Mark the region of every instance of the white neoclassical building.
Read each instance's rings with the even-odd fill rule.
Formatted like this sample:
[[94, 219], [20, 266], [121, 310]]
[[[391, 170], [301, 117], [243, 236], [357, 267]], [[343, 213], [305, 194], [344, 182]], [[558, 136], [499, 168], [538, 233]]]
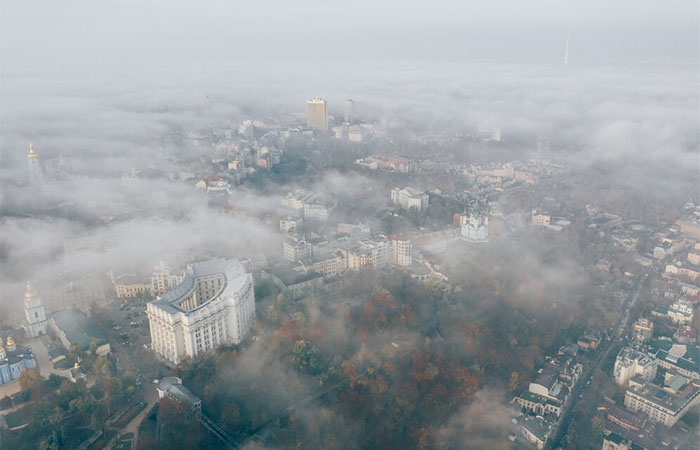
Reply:
[[147, 309], [153, 350], [164, 358], [176, 364], [180, 363], [185, 356], [193, 357], [224, 344], [237, 344], [245, 337], [252, 325], [255, 314], [254, 285], [252, 276], [239, 261], [220, 258], [190, 265], [186, 269], [182, 283], [169, 292], [148, 304]]

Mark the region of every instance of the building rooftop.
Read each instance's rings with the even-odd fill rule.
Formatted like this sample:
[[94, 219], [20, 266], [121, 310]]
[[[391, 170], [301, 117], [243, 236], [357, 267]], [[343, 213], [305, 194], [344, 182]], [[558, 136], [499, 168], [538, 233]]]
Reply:
[[59, 329], [63, 332], [70, 343], [79, 347], [89, 347], [94, 340], [98, 346], [107, 343], [106, 338], [91, 319], [83, 312], [77, 308], [71, 308], [54, 313], [52, 317]]
[[402, 190], [412, 196], [420, 196], [427, 195], [424, 191], [420, 190], [408, 186], [402, 189]]
[[285, 286], [289, 287], [289, 286], [307, 281], [323, 276], [319, 273], [313, 272], [302, 273], [295, 271], [290, 267], [286, 265], [277, 265], [265, 269], [266, 272], [281, 281]]
[[178, 402], [187, 404], [191, 406], [196, 406], [201, 403], [200, 399], [182, 384], [181, 379], [176, 377], [167, 377], [160, 380], [158, 383], [157, 389], [168, 394], [178, 401]]
[[552, 399], [535, 394], [529, 391], [524, 391], [518, 396], [528, 401], [544, 404], [548, 404], [552, 405], [561, 406]]
[[526, 429], [536, 437], [539, 441], [546, 441], [551, 425], [550, 423], [541, 417], [525, 417], [521, 422], [521, 426]]
[[[674, 412], [680, 411], [685, 405], [689, 401], [693, 398], [698, 395], [698, 388], [685, 380], [685, 386], [675, 393], [653, 383], [647, 383], [640, 386], [635, 384], [627, 390], [627, 394], [632, 393], [640, 397], [649, 402], [658, 406]], [[679, 383], [673, 383], [676, 385]]]
[[660, 339], [651, 342], [649, 348], [649, 353], [655, 356], [657, 359], [665, 361], [689, 372], [700, 372], [700, 347], [691, 345], [682, 345], [674, 344], [670, 339]]
[[181, 302], [193, 293], [197, 286], [199, 278], [217, 274], [224, 276], [224, 283], [219, 292], [211, 298], [216, 298], [226, 292], [234, 291], [238, 291], [246, 281], [245, 270], [240, 262], [235, 260], [226, 260], [222, 258], [216, 258], [209, 260], [189, 265], [186, 270], [182, 282], [176, 287], [154, 301], [151, 304], [169, 313], [182, 312], [189, 312], [197, 309], [205, 305], [210, 299], [198, 305], [192, 310], [186, 310], [179, 306]]
[[558, 373], [552, 370], [541, 370], [537, 375], [534, 381], [534, 383], [541, 385], [548, 389], [548, 390], [553, 388], [557, 381]]

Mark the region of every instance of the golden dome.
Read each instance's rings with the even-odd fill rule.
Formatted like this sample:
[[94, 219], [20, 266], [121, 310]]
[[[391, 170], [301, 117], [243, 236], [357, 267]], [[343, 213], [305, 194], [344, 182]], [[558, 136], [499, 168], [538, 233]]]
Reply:
[[14, 340], [12, 336], [8, 336], [6, 343], [6, 347], [11, 350], [15, 347], [15, 344]]
[[75, 370], [78, 370], [79, 368], [79, 363], [77, 362], [75, 362], [74, 367]]
[[36, 291], [34, 290], [32, 285], [31, 285], [30, 281], [27, 281], [26, 286], [25, 297], [25, 301], [27, 302], [31, 301], [37, 297]]
[[29, 151], [27, 157], [30, 159], [35, 159], [39, 157], [37, 153], [35, 152], [32, 144], [30, 142], [29, 147]]
[[6, 356], [6, 352], [5, 348], [1, 345], [0, 346], [0, 355]]

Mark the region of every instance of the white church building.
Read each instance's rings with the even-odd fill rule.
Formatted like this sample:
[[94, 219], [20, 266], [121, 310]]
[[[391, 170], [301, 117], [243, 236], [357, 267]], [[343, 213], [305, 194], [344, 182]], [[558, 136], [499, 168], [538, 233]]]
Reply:
[[27, 337], [31, 338], [46, 334], [48, 323], [43, 305], [35, 290], [33, 288], [30, 282], [28, 281], [26, 286], [25, 299], [25, 319], [22, 326], [25, 330]]

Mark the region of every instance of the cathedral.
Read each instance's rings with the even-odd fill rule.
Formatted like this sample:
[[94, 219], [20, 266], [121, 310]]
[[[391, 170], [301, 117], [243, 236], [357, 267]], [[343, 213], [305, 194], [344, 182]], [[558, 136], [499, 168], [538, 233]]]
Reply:
[[31, 338], [46, 334], [48, 324], [44, 308], [41, 301], [37, 295], [30, 282], [28, 280], [25, 295], [25, 316], [26, 318], [22, 325], [25, 330], [27, 337]]
[[35, 367], [35, 362], [33, 354], [29, 348], [22, 346], [16, 345], [12, 336], [8, 336], [4, 346], [0, 336], [0, 385], [8, 383], [18, 379], [23, 370]]

